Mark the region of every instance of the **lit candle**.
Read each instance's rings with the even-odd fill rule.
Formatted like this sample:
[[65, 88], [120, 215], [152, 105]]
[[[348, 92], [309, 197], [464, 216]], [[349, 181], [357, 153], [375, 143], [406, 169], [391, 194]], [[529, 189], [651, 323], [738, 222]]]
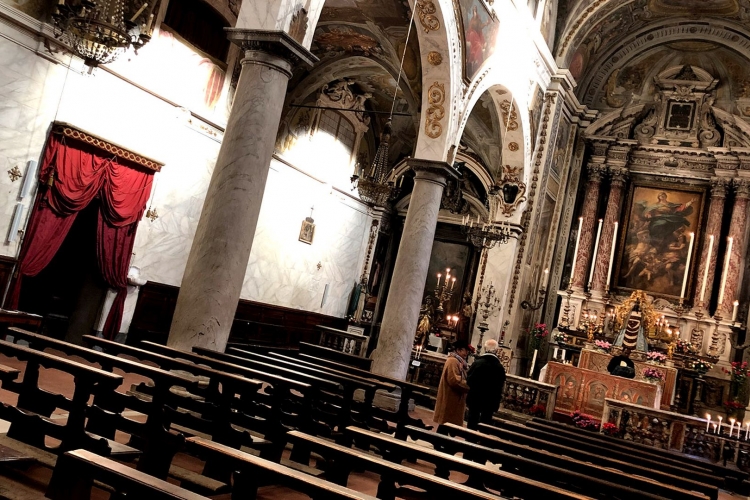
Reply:
[[746, 435], [745, 439], [747, 442], [748, 438], [748, 434], [750, 434], [750, 422], [747, 422], [746, 424], [747, 428], [746, 431]]
[[456, 279], [457, 278], [453, 277], [451, 282], [451, 286], [450, 290], [452, 291], [454, 287]]
[[718, 433], [719, 435], [721, 434], [722, 418], [724, 417], [719, 416], [718, 419]]
[[556, 360], [558, 355], [559, 347], [555, 346], [557, 347], [554, 347], [553, 358], [554, 359]]
[[733, 303], [733, 307], [732, 320], [733, 324], [736, 320], [738, 311], [739, 302], [740, 301], [736, 300]]
[[437, 273], [437, 283], [436, 288], [439, 288], [440, 286], [440, 282], [442, 275], [441, 273]]
[[541, 289], [544, 290], [545, 290], [548, 282], [549, 274], [549, 270], [548, 268], [544, 270], [543, 281], [541, 285]]
[[730, 439], [732, 437], [734, 425], [736, 420], [733, 418], [731, 418], [729, 419], [730, 423], [730, 428], [729, 435]]
[[602, 229], [603, 220], [599, 218], [599, 221], [595, 243], [593, 255], [593, 261], [591, 267], [588, 282], [590, 288], [593, 278], [594, 271], [596, 266], [599, 243]]
[[612, 245], [610, 252], [610, 256], [608, 268], [607, 279], [606, 286], [609, 287], [611, 282], [611, 275], [613, 266], [617, 236], [619, 222], [615, 222], [614, 225]]
[[729, 237], [727, 251], [725, 257], [724, 263], [724, 267], [721, 280], [719, 296], [718, 300], [718, 304], [720, 307], [723, 303], [725, 288], [728, 275], [730, 260], [731, 262], [731, 255], [733, 243], [733, 237]]
[[694, 242], [695, 233], [691, 231], [690, 237], [687, 257], [685, 267], [685, 269], [682, 286], [680, 298], [684, 300], [688, 277], [691, 261]]
[[710, 431], [709, 430], [709, 427], [711, 422], [711, 418], [710, 414], [706, 414], [707, 423], [706, 432]]
[[713, 430], [716, 435], [718, 433], [717, 429], [717, 425], [715, 422], [713, 425]]
[[154, 19], [154, 15], [152, 14], [150, 14], [146, 25], [145, 32], [148, 33], [150, 32]]
[[704, 271], [702, 282], [700, 297], [700, 301], [703, 302], [705, 297], [706, 283], [707, 285], [709, 268], [711, 265], [711, 260], [714, 241], [714, 235], [709, 235], [709, 245]]
[[581, 232], [583, 217], [579, 217], [579, 223], [577, 235], [575, 248], [572, 262], [570, 279], [569, 282], [569, 287], [571, 286], [574, 279], [574, 275], [576, 268], [577, 258], [580, 241]]

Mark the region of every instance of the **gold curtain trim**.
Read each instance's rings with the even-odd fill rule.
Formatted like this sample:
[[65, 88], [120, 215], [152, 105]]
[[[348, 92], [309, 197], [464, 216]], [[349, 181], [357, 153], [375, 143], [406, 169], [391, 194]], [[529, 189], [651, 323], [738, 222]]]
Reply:
[[120, 158], [134, 163], [159, 173], [164, 164], [138, 154], [112, 143], [65, 123], [56, 123], [53, 128], [53, 133], [60, 134], [68, 138], [79, 140]]

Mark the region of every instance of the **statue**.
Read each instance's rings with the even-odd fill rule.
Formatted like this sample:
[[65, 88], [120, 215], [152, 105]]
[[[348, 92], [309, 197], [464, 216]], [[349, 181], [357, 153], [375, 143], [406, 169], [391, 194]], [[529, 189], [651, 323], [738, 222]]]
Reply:
[[414, 346], [426, 346], [429, 342], [429, 337], [432, 330], [434, 314], [433, 296], [427, 294], [421, 306], [419, 320], [414, 340]]
[[614, 345], [623, 347], [624, 349], [647, 352], [648, 348], [644, 327], [644, 323], [641, 312], [641, 300], [637, 299], [625, 320], [619, 333], [615, 340]]

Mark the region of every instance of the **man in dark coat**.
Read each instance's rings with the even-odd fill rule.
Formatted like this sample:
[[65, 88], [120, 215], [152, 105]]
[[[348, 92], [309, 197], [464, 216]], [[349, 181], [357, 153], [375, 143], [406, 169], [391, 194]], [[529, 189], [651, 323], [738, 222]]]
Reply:
[[490, 338], [484, 345], [485, 353], [476, 359], [468, 371], [467, 380], [470, 389], [467, 398], [468, 415], [467, 424], [468, 429], [477, 429], [480, 423], [491, 423], [493, 414], [498, 410], [501, 403], [506, 376], [505, 371], [497, 355], [498, 349], [498, 342]]

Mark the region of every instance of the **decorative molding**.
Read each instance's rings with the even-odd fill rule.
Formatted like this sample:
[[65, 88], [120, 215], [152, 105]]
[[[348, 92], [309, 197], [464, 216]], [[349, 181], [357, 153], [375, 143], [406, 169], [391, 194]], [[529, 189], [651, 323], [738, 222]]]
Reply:
[[428, 62], [434, 66], [437, 66], [441, 64], [443, 60], [442, 56], [439, 52], [433, 51], [432, 51], [428, 53], [427, 58]]
[[156, 172], [160, 171], [164, 164], [148, 158], [121, 147], [91, 134], [66, 123], [56, 122], [51, 133], [59, 134], [71, 139], [78, 140], [102, 150], [119, 158], [129, 161]]
[[518, 121], [517, 109], [511, 109], [511, 103], [506, 99], [501, 102], [500, 106], [502, 114], [503, 125], [506, 127], [508, 131], [514, 131], [518, 129], [519, 125], [517, 119]]
[[445, 85], [435, 81], [430, 87], [428, 91], [428, 99], [429, 107], [426, 112], [425, 124], [426, 128], [425, 134], [429, 137], [435, 139], [442, 135], [443, 129], [441, 122], [445, 115], [445, 110], [444, 106], [445, 98]]
[[508, 145], [508, 149], [512, 152], [518, 151], [519, 150], [519, 146], [518, 143], [514, 142], [510, 142]]
[[415, 5], [420, 23], [426, 33], [439, 30], [441, 26], [438, 18], [436, 15], [437, 10], [433, 1], [431, 0], [417, 0]]
[[299, 5], [297, 10], [292, 17], [292, 18], [288, 32], [291, 37], [300, 44], [302, 44], [308, 27], [308, 11], [301, 5]]

